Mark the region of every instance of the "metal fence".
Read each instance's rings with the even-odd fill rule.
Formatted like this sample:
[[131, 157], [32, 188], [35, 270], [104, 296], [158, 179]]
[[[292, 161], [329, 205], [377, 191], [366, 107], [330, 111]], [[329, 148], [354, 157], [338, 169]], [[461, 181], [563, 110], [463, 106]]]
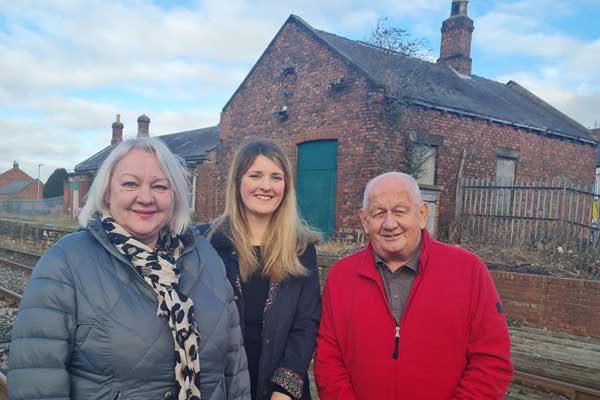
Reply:
[[492, 180], [469, 178], [464, 178], [461, 182], [461, 224], [463, 241], [505, 244], [531, 244], [541, 240], [574, 241], [580, 247], [600, 247], [598, 206], [600, 195], [594, 191], [594, 187], [571, 183], [565, 179], [556, 178], [551, 180], [541, 179], [518, 180], [512, 183], [504, 184]]
[[12, 215], [59, 215], [63, 214], [63, 196], [58, 197], [48, 198], [41, 200], [0, 200], [0, 213]]

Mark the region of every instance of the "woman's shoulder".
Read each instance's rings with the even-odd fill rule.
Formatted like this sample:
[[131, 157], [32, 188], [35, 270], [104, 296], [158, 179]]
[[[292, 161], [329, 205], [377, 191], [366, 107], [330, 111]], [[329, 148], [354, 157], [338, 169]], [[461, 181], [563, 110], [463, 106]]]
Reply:
[[217, 229], [214, 231], [212, 231], [214, 225], [208, 224], [196, 225], [192, 230], [196, 234], [194, 235], [200, 236], [209, 240], [211, 245], [219, 252], [221, 248], [228, 249], [233, 247], [233, 244], [227, 235], [223, 231], [223, 229]]
[[317, 256], [315, 244], [309, 243], [304, 250], [298, 257], [301, 264], [310, 271], [318, 269], [317, 262]]

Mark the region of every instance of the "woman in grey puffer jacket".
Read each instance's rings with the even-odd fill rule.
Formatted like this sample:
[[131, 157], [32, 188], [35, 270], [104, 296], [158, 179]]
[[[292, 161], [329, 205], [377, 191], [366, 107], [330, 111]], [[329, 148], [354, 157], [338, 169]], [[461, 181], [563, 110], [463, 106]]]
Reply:
[[9, 398], [15, 400], [50, 399], [101, 400], [171, 400], [249, 399], [249, 379], [236, 306], [221, 260], [206, 239], [194, 235], [186, 228], [189, 216], [185, 178], [180, 165], [166, 147], [156, 139], [129, 139], [115, 148], [102, 165], [80, 216], [80, 223], [87, 228], [65, 237], [45, 253], [36, 266], [29, 285], [24, 294], [12, 336], [8, 376]]

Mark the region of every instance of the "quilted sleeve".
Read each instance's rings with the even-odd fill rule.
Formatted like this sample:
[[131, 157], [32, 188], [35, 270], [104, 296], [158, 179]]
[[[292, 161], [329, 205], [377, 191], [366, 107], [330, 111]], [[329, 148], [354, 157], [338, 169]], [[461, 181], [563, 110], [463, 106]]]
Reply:
[[250, 381], [245, 350], [243, 346], [243, 341], [236, 303], [232, 300], [227, 306], [227, 312], [230, 316], [229, 345], [225, 368], [225, 377], [227, 400], [250, 400]]
[[70, 377], [67, 369], [72, 350], [75, 327], [76, 304], [74, 287], [71, 272], [62, 249], [56, 245], [45, 253], [34, 269], [30, 283], [24, 293], [12, 333], [12, 340], [9, 359], [9, 371], [7, 377], [10, 400], [50, 399], [57, 400], [70, 399]]

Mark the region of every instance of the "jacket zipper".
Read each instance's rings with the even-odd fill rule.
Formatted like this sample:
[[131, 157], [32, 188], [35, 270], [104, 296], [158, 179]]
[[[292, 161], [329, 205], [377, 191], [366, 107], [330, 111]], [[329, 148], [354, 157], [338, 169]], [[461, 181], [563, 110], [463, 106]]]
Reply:
[[394, 351], [392, 357], [394, 360], [398, 359], [399, 349], [400, 329], [400, 328], [397, 322], [396, 321], [395, 332], [394, 340], [395, 342], [394, 347]]

